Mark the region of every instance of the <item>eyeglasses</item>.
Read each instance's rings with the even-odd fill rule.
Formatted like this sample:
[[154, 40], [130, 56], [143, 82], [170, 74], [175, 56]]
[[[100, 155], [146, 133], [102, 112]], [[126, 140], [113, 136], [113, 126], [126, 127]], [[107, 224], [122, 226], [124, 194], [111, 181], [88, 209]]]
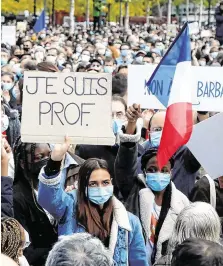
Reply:
[[161, 127], [155, 127], [151, 129], [150, 132], [159, 132], [163, 130], [163, 128]]

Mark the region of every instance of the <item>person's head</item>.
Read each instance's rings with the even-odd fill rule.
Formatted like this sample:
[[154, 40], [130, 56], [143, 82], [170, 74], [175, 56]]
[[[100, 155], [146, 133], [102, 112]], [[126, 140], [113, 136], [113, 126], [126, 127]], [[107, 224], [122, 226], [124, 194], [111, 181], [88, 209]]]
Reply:
[[173, 162], [171, 158], [164, 167], [163, 165], [162, 169], [159, 168], [158, 163], [157, 155], [158, 151], [158, 147], [150, 147], [144, 154], [141, 159], [141, 168], [145, 176], [145, 180], [147, 185], [154, 193], [158, 193], [162, 191], [169, 185], [170, 181], [170, 176], [171, 170], [173, 166]]
[[2, 48], [1, 51], [1, 66], [3, 66], [7, 64], [10, 57], [10, 53], [9, 52], [6, 48]]
[[114, 59], [111, 57], [106, 57], [104, 63], [104, 72], [107, 73], [113, 73], [115, 69], [114, 63]]
[[223, 1], [221, 1], [220, 4], [220, 8], [223, 12]]
[[219, 217], [214, 208], [210, 204], [203, 202], [195, 202], [184, 208], [178, 216], [176, 221], [172, 235], [169, 241], [168, 248], [168, 253], [171, 254], [175, 247], [180, 244], [185, 240], [192, 237], [204, 239], [212, 241], [218, 243], [220, 239], [221, 225]]
[[66, 62], [66, 58], [67, 59], [65, 54], [64, 53], [60, 53], [57, 58], [57, 63], [60, 67], [61, 66]]
[[37, 47], [36, 48], [34, 52], [34, 57], [37, 62], [38, 63], [43, 62], [45, 54], [45, 50], [44, 48], [40, 46], [39, 48], [39, 46]]
[[127, 76], [128, 76], [128, 66], [126, 65], [120, 65], [118, 68], [117, 73]]
[[122, 44], [120, 48], [120, 52], [122, 57], [127, 57], [129, 55], [130, 51], [130, 46], [127, 44]]
[[17, 263], [19, 263], [19, 257], [23, 255], [23, 250], [25, 243], [25, 234], [24, 230], [17, 220], [13, 218], [7, 217], [5, 217], [1, 219], [1, 252], [12, 259]]
[[37, 66], [35, 61], [31, 60], [25, 60], [25, 62], [23, 66], [23, 69], [26, 71], [33, 71], [37, 69]]
[[55, 48], [51, 48], [49, 49], [48, 49], [46, 57], [46, 62], [49, 62], [53, 64], [56, 64], [57, 58], [59, 53], [57, 49]]
[[112, 95], [117, 94], [121, 96], [122, 97], [126, 96], [127, 92], [127, 79], [126, 75], [118, 73], [114, 77], [113, 75], [112, 82]]
[[202, 66], [206, 66], [206, 62], [207, 64], [206, 59], [205, 57], [201, 57], [199, 60], [199, 65]]
[[126, 116], [125, 116], [127, 109], [127, 105], [125, 101], [121, 96], [117, 95], [113, 95], [112, 100], [112, 118], [116, 120], [117, 119], [118, 119], [124, 122], [126, 120]]
[[211, 241], [198, 238], [192, 238], [185, 240], [182, 244], [178, 245], [173, 253], [173, 257], [171, 262], [171, 266], [223, 266], [223, 248], [221, 244], [215, 243]]
[[100, 72], [102, 70], [102, 66], [101, 61], [97, 59], [93, 59], [91, 62], [91, 64], [90, 69], [96, 71], [96, 72]]
[[218, 47], [212, 47], [210, 51], [210, 56], [214, 59], [216, 59], [218, 55], [219, 50]]
[[[78, 221], [83, 224], [89, 233], [97, 237], [103, 241], [109, 236], [110, 232], [110, 221], [112, 213], [112, 205], [113, 187], [111, 177], [108, 166], [107, 162], [101, 159], [92, 158], [85, 161], [85, 162], [81, 167], [79, 171], [78, 188], [78, 200], [77, 213]], [[102, 220], [99, 214], [99, 211], [103, 211], [103, 218]]]
[[50, 62], [48, 62], [44, 61], [46, 62], [42, 62], [38, 64], [37, 63], [37, 67], [38, 71], [53, 72], [59, 72], [59, 69], [55, 66], [56, 65]]
[[146, 65], [150, 65], [154, 63], [154, 59], [151, 57], [147, 56], [146, 55], [143, 59], [144, 64]]
[[75, 234], [61, 237], [59, 241], [55, 244], [53, 248], [49, 254], [46, 262], [46, 266], [59, 266], [63, 265], [70, 266], [113, 266], [113, 260], [111, 255], [109, 251], [103, 245], [100, 240], [87, 233], [77, 233]]
[[13, 152], [14, 156], [15, 164], [15, 182], [23, 177], [23, 181], [24, 180], [28, 181], [32, 188], [36, 188], [38, 184], [38, 176], [42, 167], [46, 165], [50, 157], [51, 151], [51, 147], [47, 144], [25, 143], [21, 142], [21, 138], [19, 138], [15, 143]]
[[80, 61], [86, 63], [88, 63], [90, 60], [90, 52], [87, 50], [83, 50], [80, 56]]
[[143, 59], [146, 54], [146, 52], [142, 50], [141, 50], [137, 52], [135, 56], [135, 61], [138, 63], [142, 63], [143, 61]]
[[25, 52], [29, 52], [32, 48], [32, 42], [29, 40], [28, 40], [24, 42], [23, 47], [23, 48]]
[[3, 90], [8, 91], [12, 89], [14, 85], [14, 75], [12, 73], [8, 72], [2, 72], [1, 75], [1, 82]]
[[149, 139], [152, 147], [158, 147], [159, 146], [162, 134], [163, 127], [164, 127], [166, 112], [164, 111], [158, 111], [152, 116], [149, 122], [149, 129], [148, 127], [149, 133]]

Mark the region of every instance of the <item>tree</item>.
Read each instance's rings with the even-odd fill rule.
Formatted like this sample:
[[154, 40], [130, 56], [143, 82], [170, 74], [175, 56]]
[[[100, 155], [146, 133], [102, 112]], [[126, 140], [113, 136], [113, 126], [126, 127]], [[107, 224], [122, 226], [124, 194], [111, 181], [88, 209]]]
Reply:
[[73, 34], [74, 32], [74, 22], [75, 24], [74, 19], [75, 4], [75, 0], [70, 0], [70, 34]]

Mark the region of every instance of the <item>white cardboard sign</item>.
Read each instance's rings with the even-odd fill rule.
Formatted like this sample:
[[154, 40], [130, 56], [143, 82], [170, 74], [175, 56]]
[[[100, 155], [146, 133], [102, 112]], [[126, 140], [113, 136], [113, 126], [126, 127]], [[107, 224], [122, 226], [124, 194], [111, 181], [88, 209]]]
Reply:
[[68, 135], [74, 144], [87, 144], [110, 145], [115, 144], [115, 138], [112, 131], [111, 90], [112, 77], [111, 74], [75, 73], [57, 73], [29, 71], [24, 74], [22, 121], [21, 132], [23, 142], [50, 143], [63, 143], [65, 135]]
[[12, 46], [15, 45], [16, 45], [16, 26], [2, 26], [2, 43], [8, 44]]
[[223, 113], [220, 113], [202, 122], [195, 125], [190, 139], [187, 145], [190, 150], [206, 171], [213, 179], [223, 176], [223, 167], [222, 163], [223, 157]]
[[[219, 112], [223, 111], [223, 67], [199, 67], [192, 66], [192, 74], [190, 82], [187, 84], [191, 84], [192, 88], [191, 89], [193, 93], [192, 98], [193, 110], [202, 111], [212, 111]], [[172, 68], [166, 65], [166, 75], [164, 75], [164, 79], [161, 83], [159, 82], [154, 82], [153, 92], [149, 93], [146, 84], [155, 69], [155, 66], [141, 65], [129, 65], [128, 72], [128, 105], [132, 105], [134, 103], [141, 104], [141, 108], [158, 109], [165, 109], [165, 108], [156, 97], [157, 93], [162, 93], [162, 86], [166, 86], [170, 89], [171, 80], [168, 76], [168, 69]]]

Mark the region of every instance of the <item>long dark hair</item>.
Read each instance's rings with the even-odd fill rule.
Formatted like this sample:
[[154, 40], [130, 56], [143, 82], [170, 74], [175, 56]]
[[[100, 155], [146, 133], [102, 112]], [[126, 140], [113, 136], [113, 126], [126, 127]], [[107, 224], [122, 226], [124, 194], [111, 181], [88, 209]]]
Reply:
[[112, 214], [113, 207], [111, 197], [104, 205], [103, 210], [99, 210], [99, 206], [91, 202], [90, 202], [85, 193], [92, 171], [99, 169], [103, 169], [109, 172], [109, 170], [107, 162], [101, 159], [91, 158], [86, 161], [81, 167], [79, 171], [78, 190], [77, 218], [78, 222], [79, 222], [86, 228], [87, 232], [97, 237], [104, 243], [110, 235], [111, 224]]

